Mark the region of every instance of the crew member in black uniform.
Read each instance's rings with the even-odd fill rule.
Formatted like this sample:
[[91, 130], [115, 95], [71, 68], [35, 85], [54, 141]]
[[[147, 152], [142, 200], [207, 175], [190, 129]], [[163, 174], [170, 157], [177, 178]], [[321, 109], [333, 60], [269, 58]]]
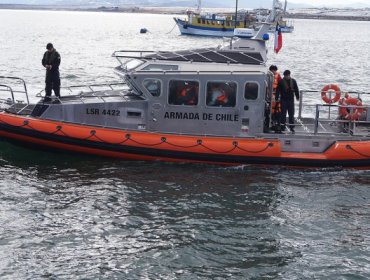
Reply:
[[44, 55], [42, 60], [42, 64], [46, 69], [46, 77], [45, 81], [46, 85], [45, 89], [46, 95], [44, 101], [51, 101], [50, 97], [53, 89], [55, 96], [60, 97], [60, 79], [59, 66], [61, 62], [61, 57], [59, 53], [57, 52], [52, 43], [48, 43], [46, 47], [47, 50]]
[[281, 119], [280, 121], [282, 130], [285, 130], [286, 118], [287, 111], [289, 116], [289, 127], [292, 133], [295, 133], [294, 126], [294, 110], [295, 112], [294, 103], [294, 94], [298, 102], [300, 97], [298, 86], [296, 80], [290, 77], [291, 72], [289, 70], [285, 70], [283, 74], [285, 76], [279, 82], [276, 91], [276, 96], [277, 100], [280, 100], [281, 104]]

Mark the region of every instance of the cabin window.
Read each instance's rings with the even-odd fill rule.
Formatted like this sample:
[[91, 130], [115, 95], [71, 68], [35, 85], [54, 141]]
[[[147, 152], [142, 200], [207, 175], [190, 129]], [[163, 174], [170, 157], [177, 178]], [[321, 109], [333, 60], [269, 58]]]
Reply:
[[201, 22], [201, 19], [199, 17], [197, 20], [198, 24], [202, 23]]
[[259, 87], [257, 83], [248, 82], [245, 87], [245, 93], [244, 95], [245, 99], [250, 100], [256, 100], [258, 97], [258, 93]]
[[205, 24], [206, 23], [205, 19], [202, 19], [202, 24]]
[[175, 71], [179, 69], [178, 65], [174, 65], [158, 64], [150, 64], [146, 66], [141, 70], [148, 71]]
[[157, 79], [147, 79], [143, 81], [143, 84], [144, 86], [152, 96], [157, 97], [159, 97], [161, 94], [161, 81]]
[[198, 104], [199, 94], [199, 82], [195, 81], [173, 80], [171, 80], [169, 84], [169, 90], [168, 103], [171, 105], [179, 105], [194, 106]]
[[137, 59], [133, 59], [131, 60], [130, 60], [124, 65], [126, 70], [128, 70], [128, 71], [138, 67], [139, 66], [144, 63], [144, 61]]
[[212, 107], [235, 107], [236, 103], [237, 85], [236, 83], [231, 81], [226, 81], [228, 82], [208, 82], [207, 84], [206, 105]]

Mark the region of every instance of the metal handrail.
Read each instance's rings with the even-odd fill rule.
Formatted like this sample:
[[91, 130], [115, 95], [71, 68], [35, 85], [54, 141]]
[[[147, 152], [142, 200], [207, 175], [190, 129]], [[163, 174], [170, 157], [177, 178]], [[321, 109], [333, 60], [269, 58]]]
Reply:
[[[20, 81], [22, 83], [24, 90], [25, 91], [16, 91], [12, 90], [13, 94], [15, 93], [13, 92], [24, 93], [26, 96], [27, 104], [29, 104], [29, 100], [27, 88], [26, 83], [24, 80], [24, 79], [18, 77], [6, 76], [0, 76], [0, 80], [2, 79], [6, 79]], [[13, 97], [13, 102], [14, 100], [14, 95]], [[8, 85], [4, 85], [2, 86], [6, 86]]]
[[[87, 91], [83, 91], [75, 95], [68, 95], [78, 97], [81, 102], [85, 103], [83, 99], [90, 98], [96, 98], [101, 99], [104, 103], [108, 102], [104, 99], [106, 98], [113, 97], [117, 97], [117, 95], [109, 95], [101, 96], [95, 95], [94, 87], [109, 87], [113, 92], [115, 86], [123, 85], [127, 85], [127, 83], [123, 82], [112, 82], [108, 83], [97, 84], [83, 85], [78, 85], [63, 87], [61, 87], [61, 89], [65, 89], [73, 93], [73, 89], [77, 88], [86, 89], [87, 89]], [[38, 93], [37, 92], [36, 97], [42, 98], [45, 97], [41, 94], [46, 91], [45, 90], [45, 88]], [[63, 105], [63, 99], [57, 97], [57, 98]], [[120, 96], [122, 96], [121, 93]]]
[[[119, 58], [145, 59], [146, 60], [162, 60], [173, 61], [177, 57], [181, 57], [184, 62], [194, 61], [194, 58], [187, 58], [185, 55], [178, 53], [182, 51], [156, 51], [134, 50], [119, 50], [113, 52], [112, 57], [115, 57], [120, 62]], [[214, 48], [201, 48], [203, 49], [187, 50], [182, 50], [192, 53], [190, 54], [195, 54], [199, 55], [203, 57], [203, 52], [212, 52], [227, 59], [231, 62], [245, 64], [232, 58], [223, 53], [222, 49]], [[236, 52], [254, 60], [259, 63], [259, 65], [263, 64], [265, 61], [255, 58], [247, 53], [242, 51], [238, 51], [240, 52]], [[174, 57], [166, 57], [162, 54], [172, 54]], [[205, 58], [209, 61], [206, 62], [218, 62], [211, 59]], [[148, 55], [156, 55], [153, 57]], [[219, 63], [225, 63], [224, 61]], [[203, 62], [202, 60], [198, 62]]]
[[[321, 113], [320, 107], [337, 108], [341, 108], [345, 107], [350, 109], [352, 111], [355, 109], [367, 109], [370, 107], [364, 106], [350, 105], [346, 106], [342, 105], [326, 104], [316, 104], [314, 105], [306, 105], [311, 107], [315, 106], [315, 114], [314, 123], [312, 124], [305, 124], [308, 126], [313, 126], [314, 128], [314, 134], [318, 134], [319, 132], [319, 124], [322, 123], [349, 124], [348, 130], [348, 134], [353, 135], [355, 135], [356, 127], [356, 125], [361, 124], [363, 124], [370, 125], [370, 121], [354, 120], [349, 119], [349, 120], [339, 118], [333, 119], [331, 118], [330, 109], [328, 118], [320, 118], [320, 111]], [[302, 117], [297, 117], [300, 118]], [[352, 128], [354, 129], [349, 129]]]
[[[79, 95], [83, 95], [85, 93], [90, 93], [94, 92], [93, 86], [94, 87], [102, 87], [107, 86], [112, 90], [114, 90], [114, 86], [122, 85], [126, 85], [126, 83], [124, 82], [116, 82], [112, 83], [95, 84], [85, 85], [77, 85], [71, 86], [61, 87], [61, 89], [65, 89], [71, 92], [72, 93], [74, 88], [79, 88], [83, 89], [84, 88], [90, 90], [86, 92], [80, 92]], [[38, 93], [37, 92], [36, 97], [43, 97], [41, 93], [45, 92], [45, 88]]]
[[12, 97], [13, 104], [15, 104], [15, 101], [13, 89], [9, 86], [0, 84], [0, 87], [8, 89], [6, 90], [0, 90], [1, 91], [6, 91], [11, 93], [11, 97]]
[[[10, 106], [5, 109], [7, 110], [12, 110], [9, 108], [13, 107], [15, 113], [19, 114], [20, 113], [26, 109], [29, 104], [28, 97], [27, 93], [22, 91], [16, 91], [12, 89], [13, 88], [7, 85], [0, 84], [0, 91], [3, 91], [10, 92], [11, 96], [11, 100], [7, 99], [6, 100], [2, 99], [0, 99], [0, 101], [5, 101], [0, 103], [5, 103], [5, 104]], [[22, 104], [23, 102], [24, 101], [16, 100], [15, 99], [14, 93], [26, 93], [27, 98], [27, 102], [18, 112], [17, 108], [17, 104]], [[4, 108], [0, 108], [0, 110], [4, 110]], [[8, 77], [7, 77], [5, 78], [10, 78]], [[17, 101], [18, 103], [15, 102]]]
[[[300, 90], [299, 108], [298, 117], [301, 118], [302, 118], [303, 105], [303, 101], [305, 93], [314, 93], [321, 94], [321, 90]], [[341, 94], [353, 94], [357, 95], [357, 98], [359, 98], [363, 95], [370, 95], [370, 92], [354, 91], [346, 92], [348, 91], [341, 91]], [[329, 111], [331, 106], [332, 108], [334, 104], [323, 104], [321, 105], [329, 107]], [[345, 107], [349, 107], [350, 109], [350, 105], [346, 105]], [[305, 107], [309, 106], [310, 105], [305, 105]], [[365, 108], [367, 108], [366, 106]]]
[[[136, 73], [142, 73], [151, 74], [149, 73], [156, 74], [167, 74], [165, 73], [172, 74], [199, 74], [197, 75], [204, 74], [226, 74], [233, 75], [237, 74], [256, 73], [266, 74], [266, 72], [265, 71], [257, 70], [238, 70], [234, 71], [220, 70], [137, 70]], [[115, 68], [115, 71], [119, 71], [124, 70], [119, 66]]]
[[[327, 123], [331, 123], [334, 125], [343, 125], [343, 132], [335, 132], [331, 131], [327, 133], [341, 135], [345, 134], [362, 136], [364, 135], [369, 136], [369, 133], [365, 130], [359, 132], [357, 129], [359, 125], [364, 125], [369, 126], [370, 122], [367, 117], [365, 121], [363, 120], [347, 120], [340, 117], [339, 110], [341, 108], [348, 108], [352, 112], [356, 109], [362, 109], [369, 110], [369, 106], [361, 105], [363, 106], [354, 105], [332, 104], [307, 104], [303, 105], [303, 100], [307, 93], [317, 94], [318, 99], [321, 98], [321, 90], [301, 90], [300, 93], [299, 108], [298, 119], [302, 119], [303, 107], [306, 108], [305, 109], [314, 107], [313, 112], [314, 110], [315, 115], [313, 121], [313, 123], [305, 124], [306, 127], [312, 127], [313, 131], [311, 132], [314, 134], [325, 134], [325, 132], [320, 131], [320, 126], [325, 129], [321, 124]], [[370, 92], [356, 91], [346, 92], [348, 91], [341, 91], [341, 94], [349, 94], [356, 95], [353, 97], [361, 99], [364, 95], [369, 96]], [[321, 117], [323, 113], [327, 114], [325, 118]], [[329, 94], [333, 94], [330, 91]]]

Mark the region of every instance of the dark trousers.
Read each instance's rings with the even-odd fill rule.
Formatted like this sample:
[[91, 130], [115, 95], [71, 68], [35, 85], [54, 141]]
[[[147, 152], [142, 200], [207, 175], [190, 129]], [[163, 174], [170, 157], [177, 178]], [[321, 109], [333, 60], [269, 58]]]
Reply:
[[289, 126], [290, 128], [294, 128], [294, 115], [295, 111], [294, 104], [294, 99], [290, 100], [282, 100], [281, 103], [281, 125], [284, 126], [285, 126], [286, 122], [286, 116], [288, 112], [289, 118]]
[[53, 89], [55, 96], [60, 97], [60, 84], [61, 86], [59, 72], [52, 72], [48, 71], [46, 74], [46, 78], [45, 81], [46, 85], [45, 89], [46, 97], [50, 97]]

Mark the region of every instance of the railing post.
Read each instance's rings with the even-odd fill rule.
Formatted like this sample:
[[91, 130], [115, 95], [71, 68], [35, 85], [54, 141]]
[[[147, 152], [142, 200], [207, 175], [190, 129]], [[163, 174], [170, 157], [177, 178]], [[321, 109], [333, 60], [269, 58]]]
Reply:
[[28, 106], [29, 104], [29, 99], [27, 90], [26, 83], [23, 79], [21, 79], [23, 83], [25, 91], [27, 102]]
[[358, 122], [354, 121], [353, 124], [353, 128], [352, 135], [356, 135], [356, 123]]
[[299, 106], [299, 111], [298, 118], [301, 119], [302, 117], [303, 100], [303, 95], [304, 91], [300, 91]]
[[318, 133], [319, 117], [319, 106], [321, 105], [317, 104], [316, 105], [316, 110], [315, 119], [314, 130], [314, 134], [317, 134]]
[[15, 101], [14, 94], [12, 88], [9, 87], [11, 94], [13, 103], [15, 106]]

